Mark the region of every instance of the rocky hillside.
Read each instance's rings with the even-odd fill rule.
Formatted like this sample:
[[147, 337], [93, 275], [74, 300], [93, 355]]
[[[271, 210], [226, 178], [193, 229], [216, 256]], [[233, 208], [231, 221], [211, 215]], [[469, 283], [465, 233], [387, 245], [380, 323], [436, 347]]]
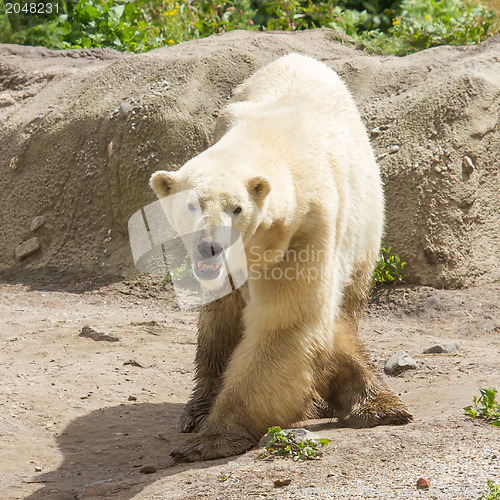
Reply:
[[407, 263], [408, 282], [451, 288], [500, 279], [500, 168], [500, 35], [474, 47], [439, 47], [405, 57], [370, 55], [325, 29], [296, 33], [233, 32], [137, 55], [121, 54], [105, 50], [59, 51], [0, 44], [0, 269], [9, 273], [39, 267], [61, 270], [96, 270], [112, 273], [133, 271], [126, 221], [137, 210], [154, 199], [147, 182], [151, 173], [159, 168], [175, 169], [210, 144], [215, 118], [236, 85], [260, 67], [287, 52], [302, 52], [323, 61], [339, 73], [351, 90], [361, 110], [381, 166], [386, 187], [387, 219], [384, 245], [393, 247]]

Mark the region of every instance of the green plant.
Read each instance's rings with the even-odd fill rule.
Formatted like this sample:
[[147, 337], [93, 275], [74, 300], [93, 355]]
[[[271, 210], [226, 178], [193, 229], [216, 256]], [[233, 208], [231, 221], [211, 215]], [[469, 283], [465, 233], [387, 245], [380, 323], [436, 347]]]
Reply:
[[[50, 48], [74, 48], [107, 47], [124, 51], [141, 52], [234, 29], [255, 30], [301, 30], [322, 27], [328, 27], [353, 38], [357, 46], [376, 52], [402, 55], [436, 45], [477, 43], [500, 31], [500, 12], [495, 7], [497, 0], [391, 0], [287, 0], [227, 0], [221, 2], [202, 0], [49, 0], [50, 4], [59, 7], [51, 9], [51, 14], [35, 15], [22, 10], [16, 14], [6, 14], [6, 0], [0, 0], [0, 43], [15, 43], [44, 46]], [[18, 0], [23, 6], [36, 4], [31, 0]]]
[[382, 247], [381, 252], [377, 260], [373, 280], [374, 285], [378, 286], [384, 284], [391, 284], [402, 283], [404, 282], [402, 274], [403, 269], [407, 263], [401, 260], [398, 254], [391, 255], [391, 247], [387, 248]]
[[487, 483], [488, 491], [482, 494], [477, 500], [500, 500], [500, 487], [495, 484], [490, 480], [488, 480]]
[[473, 404], [464, 408], [465, 413], [474, 418], [481, 418], [491, 423], [495, 426], [500, 427], [500, 404], [496, 401], [497, 389], [495, 388], [488, 389], [478, 389], [481, 395], [480, 397], [474, 396], [473, 400]]
[[439, 45], [462, 45], [481, 42], [490, 35], [497, 16], [495, 12], [471, 0], [464, 1], [460, 0], [404, 0], [401, 4], [401, 12], [393, 21], [393, 27], [388, 30], [390, 34], [404, 42], [407, 47], [401, 47], [402, 52], [411, 52]]
[[292, 433], [286, 433], [278, 426], [268, 428], [268, 433], [270, 440], [265, 449], [267, 450], [258, 455], [258, 458], [266, 458], [273, 455], [278, 456], [290, 457], [294, 461], [301, 461], [306, 460], [319, 459], [322, 453], [317, 450], [319, 446], [326, 446], [331, 440], [322, 438], [316, 439], [308, 439], [303, 442], [296, 442]]

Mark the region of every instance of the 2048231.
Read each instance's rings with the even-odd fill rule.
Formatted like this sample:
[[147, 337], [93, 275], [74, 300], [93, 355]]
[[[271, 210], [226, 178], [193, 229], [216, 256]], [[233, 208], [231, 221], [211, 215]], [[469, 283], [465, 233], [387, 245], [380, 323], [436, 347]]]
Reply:
[[5, 2], [5, 14], [22, 14], [20, 13], [29, 14], [57, 14], [62, 13], [62, 9], [58, 2]]

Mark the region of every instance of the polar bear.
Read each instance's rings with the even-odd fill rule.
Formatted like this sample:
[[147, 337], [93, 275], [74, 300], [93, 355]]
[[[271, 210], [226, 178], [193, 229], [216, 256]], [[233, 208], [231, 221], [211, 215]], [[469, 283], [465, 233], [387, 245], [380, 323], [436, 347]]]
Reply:
[[175, 461], [209, 460], [242, 453], [254, 446], [271, 425], [286, 427], [309, 417], [336, 417], [340, 426], [360, 427], [407, 423], [412, 417], [403, 403], [388, 388], [370, 365], [357, 334], [358, 316], [368, 294], [383, 229], [384, 201], [380, 174], [369, 140], [351, 95], [337, 74], [322, 63], [304, 55], [289, 53], [259, 70], [236, 89], [233, 99], [218, 119], [215, 143], [175, 172], [157, 171], [149, 183], [160, 199], [179, 192], [194, 193], [196, 199], [188, 200], [177, 222], [184, 230], [197, 224], [188, 216], [198, 207], [205, 229], [191, 249], [192, 266], [199, 280], [217, 278], [226, 248], [218, 236], [218, 227], [232, 227], [239, 231], [244, 244], [249, 277], [243, 287], [201, 307], [196, 358], [196, 387], [179, 423], [181, 432], [198, 431], [171, 454]]

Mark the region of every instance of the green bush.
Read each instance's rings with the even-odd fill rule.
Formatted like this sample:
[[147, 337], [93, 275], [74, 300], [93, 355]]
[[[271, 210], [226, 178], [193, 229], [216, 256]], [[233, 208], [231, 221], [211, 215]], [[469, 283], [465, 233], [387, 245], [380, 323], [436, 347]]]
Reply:
[[[44, 18], [26, 13], [5, 15], [5, 0], [0, 0], [0, 42], [40, 45], [52, 48], [74, 48], [107, 47], [119, 50], [141, 52], [234, 29], [257, 30], [300, 30], [321, 27], [329, 27], [354, 38], [358, 45], [376, 52], [394, 53], [400, 55], [442, 44], [460, 45], [479, 42], [499, 31], [500, 14], [490, 10], [481, 3], [489, 0], [389, 0], [327, 0], [323, 1], [301, 0], [228, 0], [223, 2], [184, 0], [67, 0], [65, 5], [61, 0], [52, 0], [53, 5], [59, 4], [59, 12]], [[24, 5], [31, 5], [35, 0], [16, 0]]]
[[265, 451], [259, 454], [257, 458], [268, 458], [274, 456], [290, 457], [294, 461], [299, 461], [319, 459], [322, 453], [317, 448], [325, 446], [332, 440], [322, 438], [314, 439], [308, 439], [303, 442], [296, 442], [292, 433], [286, 433], [278, 426], [268, 428], [268, 433], [270, 440], [266, 447]]
[[391, 254], [391, 248], [387, 248], [382, 247], [381, 252], [377, 260], [373, 278], [374, 285], [378, 286], [386, 284], [395, 284], [404, 282], [402, 274], [403, 269], [407, 263], [400, 260], [399, 254]]
[[496, 401], [497, 389], [495, 388], [491, 388], [489, 389], [478, 389], [481, 395], [480, 397], [474, 396], [473, 400], [473, 404], [464, 408], [465, 413], [473, 418], [478, 418], [483, 419], [489, 422], [494, 426], [500, 427], [500, 403]]
[[393, 20], [393, 26], [388, 32], [406, 44], [403, 50], [410, 51], [419, 50], [440, 45], [463, 45], [481, 42], [489, 36], [495, 23], [496, 16], [495, 12], [481, 5], [475, 4], [470, 1], [454, 0], [403, 0], [401, 7], [401, 13]]
[[482, 494], [477, 500], [500, 500], [500, 487], [498, 486], [490, 480], [488, 480], [487, 483], [488, 491]]

